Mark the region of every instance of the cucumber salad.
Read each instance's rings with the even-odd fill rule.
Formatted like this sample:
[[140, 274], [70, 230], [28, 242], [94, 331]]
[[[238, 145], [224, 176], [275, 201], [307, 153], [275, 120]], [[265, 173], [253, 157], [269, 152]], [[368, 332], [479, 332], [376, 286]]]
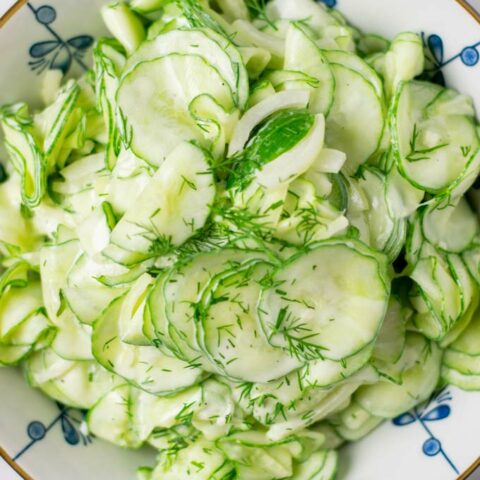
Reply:
[[480, 171], [479, 131], [471, 98], [431, 81], [436, 74], [418, 33], [401, 33], [390, 41], [350, 26], [339, 12], [309, 0], [134, 0], [107, 5], [101, 12], [112, 37], [99, 39], [93, 51], [93, 68], [78, 79], [63, 80], [59, 71], [46, 72], [41, 109], [21, 103], [1, 107], [0, 118], [8, 160], [0, 171], [0, 365], [20, 365], [29, 383], [63, 404], [84, 410], [87, 431], [122, 447], [137, 448], [147, 444], [158, 451], [158, 464], [138, 468], [142, 480], [327, 480], [335, 478], [342, 444], [360, 439], [382, 423], [414, 407], [447, 382], [467, 390], [480, 390], [480, 223], [471, 205], [471, 189]]

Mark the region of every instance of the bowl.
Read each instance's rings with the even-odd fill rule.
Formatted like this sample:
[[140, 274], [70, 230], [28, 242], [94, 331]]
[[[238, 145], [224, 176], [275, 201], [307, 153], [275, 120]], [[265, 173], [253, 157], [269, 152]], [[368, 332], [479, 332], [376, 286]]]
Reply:
[[[0, 373], [0, 457], [0, 479], [7, 480], [23, 478], [39, 480], [132, 479], [137, 465], [153, 465], [155, 456], [152, 450], [125, 451], [90, 436], [83, 426], [83, 413], [56, 403], [27, 386], [19, 370], [1, 368]], [[424, 404], [384, 424], [360, 442], [343, 448], [338, 476], [339, 480], [398, 480], [408, 478], [436, 480], [480, 479], [480, 408], [480, 393], [466, 393], [454, 387], [448, 386], [435, 394]], [[38, 0], [26, 1], [2, 0], [0, 7], [0, 46], [2, 54], [2, 65], [0, 73], [0, 103], [25, 100], [34, 104], [38, 103], [42, 77], [47, 70], [58, 69], [68, 76], [78, 76], [88, 67], [94, 39], [105, 33], [98, 11], [103, 0]], [[420, 32], [435, 61], [436, 76], [439, 80], [473, 97], [478, 111], [480, 104], [480, 0], [447, 0], [324, 0], [327, 6], [339, 9], [357, 27], [389, 37], [406, 30]]]

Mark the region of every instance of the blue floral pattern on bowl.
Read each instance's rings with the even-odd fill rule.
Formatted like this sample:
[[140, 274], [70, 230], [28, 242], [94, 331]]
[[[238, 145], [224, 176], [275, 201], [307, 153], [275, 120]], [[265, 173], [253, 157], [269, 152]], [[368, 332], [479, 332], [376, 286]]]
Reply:
[[440, 421], [448, 417], [451, 412], [451, 407], [447, 403], [453, 400], [451, 393], [445, 386], [444, 388], [434, 393], [427, 402], [410, 410], [410, 411], [398, 416], [392, 420], [393, 424], [400, 427], [407, 426], [418, 422], [429, 436], [422, 445], [422, 450], [425, 455], [432, 457], [441, 454], [458, 475], [459, 471], [451, 459], [444, 450], [441, 441], [434, 434], [429, 426], [430, 423]]
[[89, 69], [83, 61], [83, 58], [86, 52], [94, 43], [94, 38], [90, 35], [84, 34], [75, 36], [65, 40], [56, 32], [52, 26], [58, 16], [55, 8], [49, 5], [45, 5], [35, 8], [30, 1], [26, 3], [28, 7], [34, 15], [36, 19], [51, 35], [53, 39], [37, 42], [30, 47], [29, 53], [32, 60], [28, 61], [32, 70], [40, 73], [47, 69], [56, 69], [61, 70], [66, 75], [74, 61], [78, 64], [85, 70]]
[[64, 440], [71, 446], [82, 444], [86, 446], [92, 442], [92, 435], [83, 433], [81, 426], [85, 418], [85, 413], [76, 409], [67, 407], [57, 402], [56, 403], [60, 413], [51, 421], [47, 424], [37, 420], [31, 421], [28, 425], [26, 430], [30, 441], [12, 458], [15, 462], [36, 443], [44, 439], [50, 430], [59, 423]]

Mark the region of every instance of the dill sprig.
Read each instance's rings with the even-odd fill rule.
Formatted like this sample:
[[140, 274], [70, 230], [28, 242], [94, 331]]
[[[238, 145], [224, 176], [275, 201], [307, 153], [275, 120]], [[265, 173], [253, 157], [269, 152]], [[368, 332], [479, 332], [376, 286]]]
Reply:
[[272, 29], [277, 30], [277, 27], [273, 21], [269, 17], [266, 12], [266, 0], [245, 0], [248, 9], [253, 18], [256, 18], [263, 21], [269, 25]]

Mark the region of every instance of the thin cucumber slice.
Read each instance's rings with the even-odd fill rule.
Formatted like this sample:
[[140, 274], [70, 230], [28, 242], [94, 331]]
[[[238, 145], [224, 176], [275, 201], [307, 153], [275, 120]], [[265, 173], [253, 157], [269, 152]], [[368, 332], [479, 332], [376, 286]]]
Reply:
[[480, 355], [476, 356], [470, 355], [464, 353], [456, 352], [451, 350], [447, 350], [444, 355], [443, 360], [443, 365], [451, 369], [457, 370], [460, 373], [464, 375], [473, 375], [480, 376]]
[[335, 80], [328, 62], [314, 40], [300, 23], [292, 23], [288, 29], [285, 44], [285, 52], [284, 69], [288, 70], [299, 71], [312, 77], [318, 81], [318, 87], [312, 89], [312, 93], [309, 107], [313, 113], [322, 113], [327, 115], [334, 101], [335, 84]]
[[60, 310], [62, 301], [61, 296], [61, 290], [65, 285], [69, 271], [81, 253], [79, 242], [76, 239], [62, 244], [43, 247], [40, 253], [40, 272], [42, 280], [42, 288], [44, 305], [50, 319], [54, 322], [57, 317]]
[[[112, 279], [117, 279], [121, 276], [126, 274], [127, 269], [113, 262], [101, 257], [92, 258], [85, 254], [78, 257], [68, 274], [66, 285], [62, 290], [65, 299], [69, 307], [80, 321], [88, 325], [92, 325], [108, 305], [116, 298], [122, 295], [126, 289], [123, 281], [118, 285]], [[129, 281], [133, 281], [136, 277], [129, 272], [130, 277]], [[104, 281], [107, 276], [110, 281], [108, 282]]]
[[[384, 128], [384, 106], [371, 83], [355, 70], [340, 64], [331, 63], [330, 65], [336, 82], [334, 101], [326, 121], [326, 144], [347, 154], [347, 160], [344, 169], [347, 174], [354, 174], [360, 165], [366, 162], [378, 149]], [[368, 131], [364, 130], [364, 125], [369, 125]]]
[[479, 231], [480, 226], [476, 214], [472, 211], [465, 198], [458, 198], [458, 203], [450, 204], [446, 206], [441, 203], [429, 208], [424, 212], [422, 225], [425, 238], [434, 245], [446, 251], [461, 253], [468, 248]]
[[123, 342], [134, 345], [143, 346], [147, 346], [151, 344], [145, 337], [143, 333], [144, 321], [144, 313], [146, 306], [146, 299], [150, 287], [154, 280], [150, 274], [145, 273], [134, 282], [125, 297], [120, 315], [119, 324], [120, 335]]
[[359, 242], [351, 240], [319, 243], [309, 251], [296, 257], [273, 275], [272, 280], [274, 286], [263, 290], [258, 309], [258, 313], [265, 335], [272, 344], [285, 349], [297, 357], [307, 359], [326, 358], [338, 361], [358, 352], [373, 341], [380, 327], [385, 314], [389, 295], [389, 281], [385, 271], [386, 265], [384, 257], [375, 253]]
[[28, 355], [31, 352], [32, 348], [31, 346], [21, 346], [5, 345], [0, 343], [0, 366], [14, 366], [20, 364]]
[[385, 318], [376, 340], [373, 355], [376, 360], [393, 363], [397, 361], [401, 355], [405, 345], [406, 321], [405, 308], [399, 299], [392, 295], [390, 298], [388, 307]]
[[166, 395], [188, 387], [200, 381], [204, 375], [198, 368], [194, 367], [183, 361], [166, 356], [155, 347], [128, 345], [120, 340], [119, 321], [124, 299], [122, 297], [113, 301], [99, 320], [95, 324], [92, 340], [92, 350], [96, 359], [102, 366], [124, 378], [139, 388], [157, 395]]
[[173, 464], [167, 456], [156, 466], [152, 473], [151, 480], [177, 480], [181, 478], [187, 478], [194, 472], [196, 480], [220, 480], [226, 478], [231, 478], [234, 473], [234, 466], [229, 462], [227, 462], [222, 452], [215, 447], [214, 443], [208, 441], [204, 439], [198, 439], [197, 441], [176, 453]]
[[206, 153], [193, 143], [181, 143], [168, 157], [151, 179], [145, 188], [133, 201], [131, 206], [112, 231], [111, 238], [112, 244], [126, 251], [123, 262], [129, 263], [168, 253], [168, 248], [180, 245], [204, 225], [209, 214], [215, 195], [215, 184]]
[[402, 413], [422, 401], [428, 398], [436, 386], [440, 375], [440, 367], [442, 352], [435, 344], [424, 339], [421, 346], [418, 350], [414, 366], [404, 372], [402, 384], [398, 385], [387, 381], [382, 381], [373, 385], [360, 387], [354, 396], [356, 402], [373, 415], [385, 418], [392, 418]]
[[[122, 79], [117, 94], [118, 105], [131, 130], [131, 148], [135, 154], [152, 164], [159, 166], [181, 141], [197, 140], [206, 143], [203, 131], [189, 112], [189, 104], [200, 95], [209, 95], [228, 112], [234, 105], [231, 89], [215, 68], [199, 55], [189, 55], [171, 54], [152, 60], [139, 63]], [[190, 76], [195, 76], [196, 82], [189, 81]], [[158, 136], [160, 130], [162, 135]]]
[[[5, 146], [9, 154], [15, 169], [19, 174], [21, 179], [21, 194], [22, 200], [28, 207], [35, 207], [39, 204], [46, 192], [46, 163], [43, 154], [37, 145], [33, 135], [32, 129], [25, 125], [22, 119], [27, 113], [25, 104], [20, 104], [10, 108], [9, 110], [2, 110], [0, 118], [5, 136]], [[28, 124], [31, 124], [30, 119]]]
[[324, 50], [323, 53], [328, 62], [343, 65], [356, 71], [371, 83], [375, 90], [379, 98], [383, 98], [383, 94], [384, 96], [382, 81], [377, 73], [361, 58], [353, 53], [342, 50]]
[[132, 388], [128, 385], [120, 385], [104, 395], [89, 411], [87, 417], [87, 423], [89, 431], [95, 435], [110, 442], [123, 447], [138, 448], [141, 444], [136, 435], [131, 422]]
[[272, 266], [254, 261], [242, 268], [235, 268], [213, 278], [209, 287], [204, 294], [199, 312], [198, 335], [199, 344], [214, 365], [226, 376], [233, 379], [250, 382], [267, 382], [282, 377], [301, 366], [301, 362], [283, 350], [271, 347], [262, 335], [256, 319], [255, 310], [263, 279], [268, 273]]
[[441, 93], [441, 88], [435, 85], [416, 81], [402, 83], [398, 89], [394, 99], [391, 119], [393, 143], [397, 157], [397, 163], [400, 171], [415, 187], [434, 194], [449, 192], [455, 185], [456, 181], [461, 177], [470, 161], [477, 151], [479, 142], [473, 119], [464, 115], [429, 115], [426, 107]]
[[474, 356], [480, 355], [480, 315], [478, 309], [474, 314], [469, 325], [465, 329], [462, 333], [453, 343], [449, 345], [448, 351], [461, 353]]
[[52, 342], [51, 347], [58, 355], [68, 360], [73, 360], [80, 361], [93, 359], [91, 348], [91, 326], [81, 324], [67, 306], [55, 319], [56, 334]]
[[104, 395], [120, 383], [120, 379], [107, 371], [95, 362], [85, 362], [74, 362], [74, 366], [62, 375], [51, 380], [45, 384], [38, 385], [40, 389], [45, 391], [59, 401], [73, 407], [84, 409], [89, 409]]
[[380, 171], [373, 167], [363, 169], [361, 178], [351, 180], [349, 184], [356, 183], [355, 188], [360, 189], [367, 202], [365, 211], [360, 213], [355, 212], [349, 213], [347, 210], [347, 217], [352, 225], [358, 228], [360, 232], [360, 239], [375, 249], [386, 252], [387, 248], [396, 232], [396, 220], [390, 216], [386, 195], [385, 187], [386, 179], [384, 174]]
[[40, 282], [32, 282], [28, 285], [17, 288], [11, 287], [3, 291], [0, 297], [0, 343], [12, 333], [29, 317], [39, 311], [43, 305], [42, 298], [42, 292]]
[[480, 375], [465, 375], [454, 369], [443, 367], [442, 370], [442, 377], [445, 381], [462, 389], [466, 391], [480, 391]]
[[[202, 295], [210, 280], [217, 274], [233, 268], [241, 268], [242, 263], [256, 258], [261, 259], [264, 255], [231, 249], [227, 249], [217, 252], [200, 254], [194, 257], [188, 262], [184, 264], [180, 264], [171, 270], [164, 281], [163, 291], [158, 295], [163, 295], [164, 311], [154, 310], [154, 317], [166, 316], [168, 323], [168, 332], [174, 340], [179, 350], [185, 351], [184, 343], [194, 351], [196, 357], [201, 356], [201, 351], [196, 338], [196, 304], [201, 301]], [[160, 319], [155, 322], [160, 323]]]
[[[333, 450], [331, 450], [324, 452], [318, 452], [314, 454], [304, 463], [295, 465], [293, 472], [294, 473], [293, 478], [296, 480], [333, 480], [336, 475], [339, 460], [337, 452]], [[322, 464], [320, 468], [320, 463]]]
[[340, 361], [336, 361], [325, 359], [316, 360], [308, 362], [304, 368], [300, 371], [301, 380], [304, 384], [305, 388], [316, 387], [314, 388], [330, 387], [349, 378], [356, 373], [368, 363], [372, 355], [373, 349], [373, 345], [368, 345], [357, 353]]
[[190, 55], [199, 55], [221, 75], [228, 84], [240, 109], [245, 109], [249, 90], [248, 77], [241, 54], [231, 42], [223, 36], [208, 28], [201, 29], [181, 30], [173, 30], [158, 36], [149, 42], [145, 42], [128, 60], [124, 72], [128, 72], [138, 64], [171, 54]]
[[272, 442], [268, 440], [263, 432], [248, 431], [233, 434], [220, 440], [217, 444], [229, 459], [237, 464], [237, 471], [244, 478], [286, 478], [291, 476], [293, 472], [292, 457], [298, 456], [302, 447], [300, 443], [294, 438], [279, 442]]

